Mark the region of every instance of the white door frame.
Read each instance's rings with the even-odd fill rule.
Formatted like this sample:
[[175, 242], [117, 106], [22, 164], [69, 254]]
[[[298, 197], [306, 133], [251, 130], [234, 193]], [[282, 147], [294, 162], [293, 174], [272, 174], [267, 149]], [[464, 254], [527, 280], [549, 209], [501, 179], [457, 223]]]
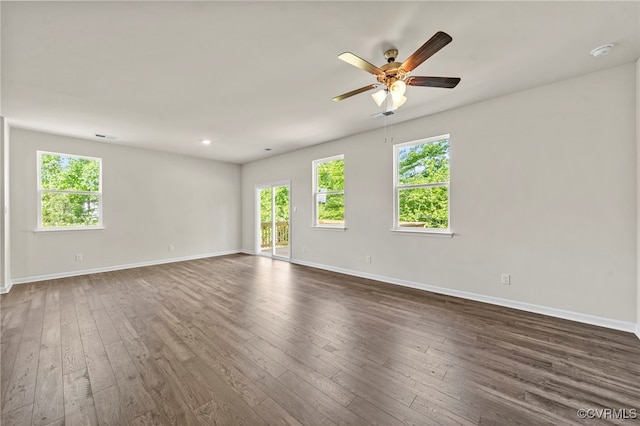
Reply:
[[[291, 196], [292, 192], [290, 180], [286, 180], [268, 183], [258, 184], [255, 187], [254, 201], [255, 201], [254, 228], [255, 240], [254, 244], [255, 252], [258, 255], [289, 261], [291, 259], [292, 235], [291, 230], [292, 219]], [[273, 189], [281, 186], [287, 186], [289, 189], [289, 256], [287, 257], [277, 255], [275, 248], [275, 238], [276, 234], [275, 229], [275, 192]], [[261, 190], [270, 188], [272, 195], [271, 200], [272, 246], [269, 254], [261, 252], [261, 231], [260, 210], [261, 206], [260, 201], [260, 194]]]

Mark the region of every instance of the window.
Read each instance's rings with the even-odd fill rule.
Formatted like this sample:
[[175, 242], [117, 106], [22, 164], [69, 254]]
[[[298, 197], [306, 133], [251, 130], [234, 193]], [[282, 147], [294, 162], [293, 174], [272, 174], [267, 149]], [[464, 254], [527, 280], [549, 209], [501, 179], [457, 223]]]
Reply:
[[100, 228], [102, 225], [101, 159], [64, 154], [38, 151], [38, 230]]
[[395, 202], [394, 229], [401, 231], [450, 233], [449, 208], [449, 181], [450, 177], [449, 156], [450, 138], [448, 134], [440, 136], [401, 144], [394, 146], [394, 180]]
[[313, 161], [313, 184], [314, 192], [313, 196], [314, 208], [314, 226], [329, 227], [336, 227], [340, 228], [344, 227], [344, 156], [341, 155]]

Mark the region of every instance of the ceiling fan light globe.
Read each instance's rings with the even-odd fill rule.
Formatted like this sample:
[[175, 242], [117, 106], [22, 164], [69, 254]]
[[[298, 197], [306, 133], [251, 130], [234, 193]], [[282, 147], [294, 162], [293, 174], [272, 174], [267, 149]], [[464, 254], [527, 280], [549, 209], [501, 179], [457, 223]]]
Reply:
[[387, 96], [386, 90], [382, 89], [372, 94], [372, 97], [375, 103], [379, 106], [381, 106]]
[[400, 96], [400, 97], [396, 99], [396, 97], [392, 96], [393, 102], [392, 107], [392, 111], [396, 110], [398, 108], [404, 104], [407, 100], [406, 96]]
[[404, 95], [406, 91], [406, 84], [405, 82], [401, 80], [396, 80], [390, 87], [391, 94], [400, 97]]

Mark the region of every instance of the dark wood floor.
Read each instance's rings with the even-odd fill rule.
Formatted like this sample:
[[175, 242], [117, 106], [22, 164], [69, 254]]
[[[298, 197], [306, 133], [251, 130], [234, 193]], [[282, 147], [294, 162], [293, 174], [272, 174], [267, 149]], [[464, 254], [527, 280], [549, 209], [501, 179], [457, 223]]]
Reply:
[[578, 410], [615, 409], [618, 416], [632, 417], [640, 407], [640, 341], [634, 335], [337, 274], [258, 257], [237, 255], [16, 286], [0, 299], [2, 320], [1, 357], [2, 425], [125, 425], [130, 424], [277, 425], [397, 425], [510, 425], [638, 424], [639, 419], [579, 419]]

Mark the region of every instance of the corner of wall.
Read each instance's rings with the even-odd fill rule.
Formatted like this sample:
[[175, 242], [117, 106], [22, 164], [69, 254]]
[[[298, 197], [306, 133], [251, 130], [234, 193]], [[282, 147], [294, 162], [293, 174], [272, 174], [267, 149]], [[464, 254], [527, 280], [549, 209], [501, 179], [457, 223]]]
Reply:
[[9, 194], [8, 185], [9, 163], [9, 128], [4, 117], [0, 116], [0, 163], [2, 166], [0, 174], [0, 247], [0, 294], [7, 293], [10, 289], [10, 269], [9, 252], [8, 248], [9, 244]]
[[636, 321], [637, 324], [635, 333], [640, 339], [640, 59], [638, 59], [636, 63], [636, 157], [636, 198], [637, 234], [636, 252], [637, 260], [636, 265], [637, 297], [636, 312], [637, 316]]

